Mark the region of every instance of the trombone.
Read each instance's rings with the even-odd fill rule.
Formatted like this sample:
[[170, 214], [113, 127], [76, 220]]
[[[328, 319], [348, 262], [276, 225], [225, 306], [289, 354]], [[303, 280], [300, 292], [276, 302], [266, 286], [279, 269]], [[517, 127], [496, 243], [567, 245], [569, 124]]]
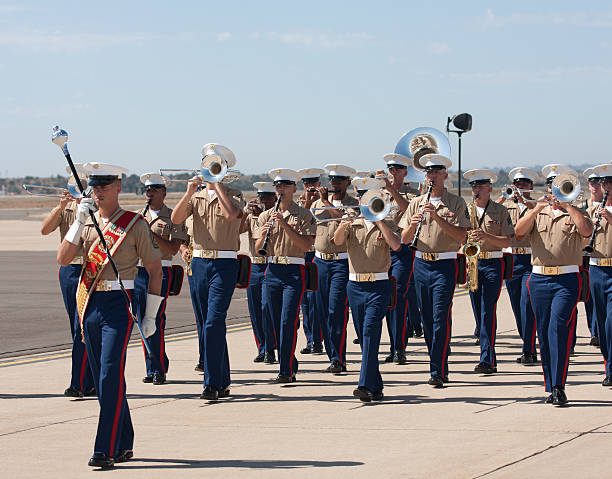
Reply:
[[74, 178], [70, 178], [67, 183], [67, 187], [65, 188], [40, 185], [30, 184], [23, 184], [22, 186], [26, 192], [34, 196], [62, 198], [64, 197], [64, 193], [67, 191], [70, 196], [76, 199], [80, 199], [84, 196], [89, 196], [91, 189], [88, 185], [86, 179], [80, 178], [82, 184], [84, 188], [84, 194], [81, 194], [77, 187]]
[[[311, 208], [310, 210], [313, 215], [317, 219], [317, 223], [324, 223], [334, 221], [341, 221], [348, 218], [334, 218], [318, 219], [316, 216], [316, 211], [335, 210], [345, 210], [349, 215], [348, 219], [353, 220], [361, 218], [373, 222], [383, 220], [389, 213], [393, 209], [397, 209], [397, 206], [392, 206], [390, 202], [383, 197], [378, 190], [368, 190], [360, 199], [360, 205], [349, 206], [345, 205], [341, 206]], [[358, 209], [360, 210], [358, 215], [351, 214]]]

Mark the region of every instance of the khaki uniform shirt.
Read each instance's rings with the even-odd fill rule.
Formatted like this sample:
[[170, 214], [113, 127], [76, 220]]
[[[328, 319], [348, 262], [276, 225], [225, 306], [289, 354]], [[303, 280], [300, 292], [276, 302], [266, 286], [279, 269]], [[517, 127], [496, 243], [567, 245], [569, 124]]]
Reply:
[[[525, 207], [521, 210], [520, 203], [516, 203], [512, 200], [507, 200], [502, 204], [507, 208], [513, 227], [517, 223], [519, 219], [525, 216], [529, 210], [529, 208]], [[511, 240], [511, 247], [530, 247], [530, 240], [528, 236], [525, 236], [522, 240], [518, 241], [514, 235]]]
[[241, 233], [247, 232], [248, 235], [249, 251], [250, 256], [253, 257], [259, 256], [256, 250], [255, 245], [255, 240], [254, 235], [256, 234], [259, 227], [259, 216], [254, 216], [254, 213], [249, 213], [242, 228], [240, 232]]
[[[137, 272], [137, 265], [139, 258], [145, 266], [146, 265], [161, 259], [161, 255], [158, 245], [154, 242], [151, 231], [146, 222], [142, 218], [136, 221], [121, 244], [114, 253], [112, 257], [123, 280], [132, 280], [136, 278]], [[80, 243], [87, 253], [98, 236], [91, 218], [88, 218], [82, 231]], [[111, 266], [107, 264], [100, 278], [102, 280], [116, 280], [116, 277]], [[106, 225], [100, 218], [99, 212], [95, 212], [95, 216], [102, 231]]]
[[[422, 252], [455, 252], [460, 249], [461, 243], [444, 233], [442, 229], [430, 216], [426, 214], [417, 241], [417, 249]], [[440, 201], [436, 206], [437, 214], [444, 220], [454, 226], [462, 228], [469, 228], [471, 224], [465, 201], [460, 197], [449, 192], [445, 189]], [[410, 226], [411, 217], [415, 214], [420, 213], [425, 202], [426, 195], [424, 194], [412, 199], [406, 211], [400, 221], [399, 228], [406, 229]]]
[[[331, 241], [339, 224], [340, 219], [337, 221], [333, 221], [316, 224], [316, 236], [314, 246], [315, 250], [326, 254], [347, 252], [346, 244], [340, 245], [336, 245]], [[359, 214], [359, 201], [347, 193], [340, 203], [344, 206], [355, 206], [358, 208], [349, 214]], [[316, 213], [316, 219], [326, 219], [331, 218], [330, 211], [322, 210]], [[318, 199], [312, 205], [313, 208], [325, 206], [322, 200]]]
[[[364, 219], [358, 219], [346, 228], [346, 245], [349, 256], [349, 269], [350, 273], [372, 273], [387, 272], [391, 266], [390, 249], [382, 233], [374, 223], [368, 231]], [[391, 220], [384, 220], [384, 222], [393, 230], [394, 224]]]
[[187, 238], [185, 241], [188, 245], [192, 243], [193, 237], [193, 216], [189, 216], [185, 221], [185, 227]]
[[[275, 222], [271, 228], [269, 240], [267, 248], [268, 256], [275, 256], [304, 257], [305, 252], [294, 244], [282, 228]], [[286, 222], [300, 235], [315, 236], [316, 232], [316, 221], [309, 210], [299, 206], [293, 201], [288, 209], [282, 213]], [[274, 212], [274, 207], [261, 213], [258, 220], [258, 228], [254, 235], [255, 240], [263, 236], [262, 228], [269, 218]]]
[[[187, 241], [189, 240], [184, 224], [173, 224], [170, 218], [172, 210], [164, 204], [158, 213], [157, 217], [153, 219], [149, 208], [145, 217], [152, 232], [160, 236], [164, 239], [170, 241], [174, 240]], [[162, 260], [172, 260], [173, 255], [169, 254], [165, 255], [162, 254]]]
[[[593, 244], [594, 250], [590, 257], [597, 258], [612, 258], [612, 228], [608, 222], [603, 218], [602, 218], [596, 231], [594, 245]], [[589, 206], [588, 213], [589, 217], [591, 218], [594, 225], [597, 219], [597, 213], [599, 210], [599, 205]]]
[[[396, 201], [394, 197], [389, 193], [385, 192], [388, 200], [393, 208], [390, 211], [386, 219], [391, 220], [393, 224], [392, 231], [398, 234], [401, 234], [401, 228], [399, 224], [404, 214], [404, 212], [399, 209]], [[414, 198], [416, 197], [416, 195], [406, 192], [408, 189], [405, 185], [398, 190], [399, 194], [405, 198], [408, 203]]]
[[567, 212], [562, 212], [559, 216], [555, 217], [551, 206], [546, 206], [537, 216], [531, 230], [527, 235], [530, 239], [532, 248], [532, 265], [541, 266], [553, 266], [582, 265], [582, 260], [583, 239]]
[[[223, 214], [220, 202], [216, 194], [210, 197], [207, 190], [204, 189], [195, 193], [187, 204], [187, 216], [193, 215], [193, 241], [194, 249], [221, 250], [238, 251], [240, 246], [239, 230], [241, 221], [240, 215], [232, 221], [228, 221]], [[227, 195], [239, 210], [243, 210], [245, 203], [241, 192], [231, 188], [227, 188]]]
[[[60, 242], [63, 240], [70, 227], [76, 218], [76, 213], [78, 205], [76, 201], [71, 201], [61, 213], [60, 216], [59, 231], [60, 229]], [[84, 254], [82, 248], [79, 248], [75, 257], [82, 257]]]
[[[486, 210], [484, 219], [482, 220], [481, 229], [485, 232], [497, 236], [507, 236], [514, 235], [514, 228], [508, 211], [505, 206], [499, 204], [492, 200], [491, 199]], [[492, 251], [499, 251], [499, 248], [496, 248], [486, 241], [482, 241], [481, 244], [481, 252]], [[477, 216], [476, 224], [480, 223], [480, 217], [478, 217], [478, 211], [475, 207], [475, 212]]]

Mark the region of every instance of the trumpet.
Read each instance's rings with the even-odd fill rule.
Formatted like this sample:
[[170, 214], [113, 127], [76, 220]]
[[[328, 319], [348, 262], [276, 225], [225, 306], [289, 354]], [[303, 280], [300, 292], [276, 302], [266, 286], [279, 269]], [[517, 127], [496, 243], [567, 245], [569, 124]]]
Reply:
[[[160, 174], [163, 176], [166, 183], [187, 183], [191, 181], [194, 176], [202, 182], [218, 182], [223, 184], [227, 184], [237, 180], [242, 176], [240, 171], [232, 169], [226, 169], [224, 175], [219, 179], [214, 181], [210, 181], [211, 175], [206, 176], [202, 174], [202, 170], [190, 169], [169, 169], [160, 169]], [[175, 174], [188, 174], [192, 175], [192, 178], [184, 179], [175, 179], [170, 177]]]
[[74, 178], [70, 178], [67, 183], [67, 187], [65, 188], [31, 184], [23, 184], [22, 186], [26, 192], [34, 196], [51, 197], [60, 198], [64, 197], [64, 193], [67, 191], [69, 195], [76, 199], [82, 198], [84, 196], [89, 196], [91, 189], [87, 184], [87, 182], [84, 178], [80, 178], [82, 184], [84, 188], [84, 195], [78, 189]]
[[545, 203], [551, 204], [556, 202], [569, 203], [580, 199], [582, 195], [580, 182], [575, 176], [567, 174], [562, 174], [554, 178], [551, 188], [552, 195], [556, 198], [556, 201], [552, 200], [537, 200], [525, 197], [525, 193], [534, 193], [538, 194], [549, 195], [549, 191], [520, 189], [513, 185], [506, 185], [502, 190], [502, 196], [507, 199], [513, 199], [517, 193], [524, 202]]
[[[392, 206], [390, 202], [383, 197], [377, 190], [368, 190], [360, 199], [360, 204], [353, 206], [343, 206], [323, 207], [311, 208], [310, 211], [316, 219], [316, 211], [335, 210], [343, 210], [347, 212], [350, 220], [363, 219], [373, 222], [383, 220], [389, 213], [393, 209], [397, 209], [397, 206]], [[317, 219], [317, 223], [324, 223], [334, 221], [340, 221], [348, 218], [333, 218]], [[359, 209], [359, 215], [351, 215], [358, 209]]]

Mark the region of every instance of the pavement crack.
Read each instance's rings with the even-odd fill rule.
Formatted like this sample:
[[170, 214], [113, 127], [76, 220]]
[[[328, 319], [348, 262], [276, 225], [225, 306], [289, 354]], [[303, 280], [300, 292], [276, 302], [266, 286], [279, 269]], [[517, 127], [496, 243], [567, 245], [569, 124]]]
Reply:
[[605, 424], [586, 431], [581, 432], [574, 436], [540, 450], [516, 460], [497, 467], [484, 473], [473, 477], [473, 479], [477, 479], [488, 476], [494, 473], [532, 458], [557, 448], [589, 434], [598, 433], [595, 431], [606, 427], [612, 425], [612, 422]]

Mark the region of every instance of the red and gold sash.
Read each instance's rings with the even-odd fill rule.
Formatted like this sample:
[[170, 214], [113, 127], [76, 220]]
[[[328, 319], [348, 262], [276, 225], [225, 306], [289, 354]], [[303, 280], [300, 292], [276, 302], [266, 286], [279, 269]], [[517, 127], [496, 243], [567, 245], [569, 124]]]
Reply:
[[[91, 246], [82, 270], [76, 296], [79, 320], [82, 325], [85, 312], [92, 293], [94, 292], [97, 284], [103, 272], [108, 264], [108, 255], [102, 246], [99, 236]], [[121, 244], [134, 224], [142, 217], [139, 213], [119, 210], [116, 214], [111, 217], [102, 231], [105, 242], [112, 256], [117, 249]]]

